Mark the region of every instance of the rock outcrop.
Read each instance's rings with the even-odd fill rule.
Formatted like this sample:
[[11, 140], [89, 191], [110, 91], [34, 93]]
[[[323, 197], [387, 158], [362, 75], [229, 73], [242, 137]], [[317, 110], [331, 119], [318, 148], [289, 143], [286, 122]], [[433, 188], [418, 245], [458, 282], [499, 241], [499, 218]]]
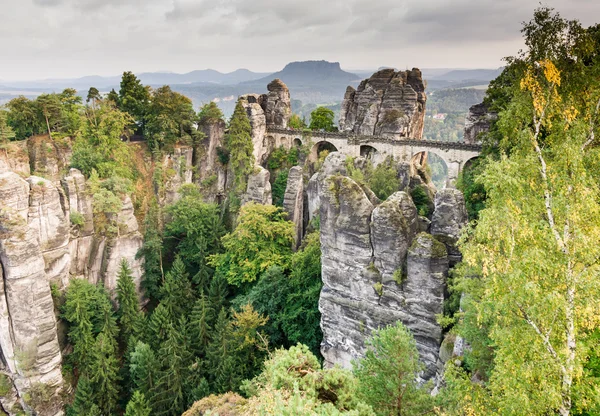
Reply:
[[272, 204], [272, 196], [270, 180], [270, 172], [260, 166], [255, 168], [255, 172], [248, 176], [247, 190], [243, 198], [243, 203], [254, 202], [261, 204], [268, 205]]
[[350, 178], [342, 174], [338, 158], [333, 154], [328, 157], [322, 170], [311, 179], [320, 197], [320, 209], [323, 287], [319, 303], [322, 318], [321, 325], [324, 336], [321, 349], [327, 365], [337, 364], [350, 368], [351, 360], [363, 356], [365, 340], [373, 330], [401, 320], [414, 334], [421, 359], [427, 366], [422, 378], [431, 379], [439, 370], [439, 349], [443, 333], [434, 316], [442, 312], [446, 277], [449, 265], [446, 246], [427, 233], [418, 234], [420, 225], [415, 205], [407, 192], [397, 192], [381, 203], [368, 197], [368, 193]]
[[285, 83], [278, 79], [276, 79], [267, 85], [267, 89], [269, 93], [262, 97], [262, 104], [266, 117], [266, 125], [281, 128], [287, 128], [288, 122], [292, 114], [290, 94], [289, 90]]
[[252, 128], [253, 153], [257, 164], [262, 165], [275, 146], [275, 142], [266, 136], [266, 132], [267, 126], [271, 127], [286, 128], [291, 114], [291, 101], [288, 87], [280, 79], [274, 79], [267, 87], [269, 94], [249, 94], [241, 96], [240, 100], [246, 111]]
[[60, 180], [69, 165], [72, 153], [71, 148], [71, 140], [68, 138], [57, 140], [52, 139], [47, 135], [40, 135], [32, 137], [27, 140], [27, 144], [31, 169], [33, 174], [55, 182]]
[[456, 245], [460, 236], [462, 229], [467, 225], [468, 217], [465, 204], [464, 195], [459, 190], [451, 188], [446, 188], [438, 191], [435, 196], [435, 209], [431, 221], [431, 234], [446, 245], [451, 263], [456, 265], [461, 259], [461, 255]]
[[342, 104], [339, 123], [341, 131], [351, 132], [360, 135], [373, 135], [381, 137], [421, 139], [423, 131], [426, 99], [425, 88], [420, 70], [416, 69], [408, 71], [401, 71], [397, 72], [392, 69], [384, 69], [377, 72], [367, 79], [362, 81], [356, 90], [352, 87], [348, 87]]
[[[0, 257], [0, 267], [2, 274], [0, 285], [0, 357], [3, 365], [11, 375], [11, 379], [18, 392], [22, 392], [39, 383], [43, 383], [53, 388], [56, 394], [62, 388], [61, 359], [53, 301], [51, 295], [49, 278], [46, 273], [47, 265], [44, 258], [42, 244], [61, 246], [62, 240], [56, 240], [56, 231], [62, 228], [62, 219], [53, 217], [45, 226], [40, 225], [39, 218], [35, 216], [36, 209], [43, 209], [44, 195], [50, 200], [53, 196], [32, 188], [39, 185], [32, 185], [13, 172], [0, 174]], [[35, 196], [39, 191], [43, 194]], [[54, 206], [50, 203], [48, 209]], [[33, 205], [29, 204], [33, 198]], [[44, 181], [44, 185], [50, 182]]]
[[490, 112], [486, 104], [485, 103], [482, 103], [471, 106], [465, 120], [464, 139], [465, 143], [473, 144], [481, 142], [481, 135], [489, 132], [490, 128], [492, 122], [497, 119], [497, 113]]
[[302, 167], [298, 166], [294, 166], [289, 170], [286, 189], [284, 194], [283, 209], [288, 213], [288, 219], [294, 223], [295, 229], [295, 247], [298, 247], [303, 237], [304, 219], [304, 194], [303, 171]]
[[200, 128], [204, 137], [195, 150], [195, 163], [196, 171], [195, 182], [201, 186], [203, 194], [208, 201], [213, 202], [217, 202], [220, 195], [225, 193], [227, 177], [227, 170], [221, 163], [219, 159], [219, 151], [223, 149], [225, 133], [225, 122], [222, 120], [216, 120], [201, 125]]
[[165, 189], [164, 198], [160, 203], [164, 206], [172, 204], [180, 198], [179, 189], [182, 185], [192, 183], [193, 175], [193, 164], [194, 150], [192, 146], [180, 145], [174, 148], [172, 153], [165, 155], [163, 162], [163, 168], [165, 171], [165, 176], [166, 180], [164, 185]]

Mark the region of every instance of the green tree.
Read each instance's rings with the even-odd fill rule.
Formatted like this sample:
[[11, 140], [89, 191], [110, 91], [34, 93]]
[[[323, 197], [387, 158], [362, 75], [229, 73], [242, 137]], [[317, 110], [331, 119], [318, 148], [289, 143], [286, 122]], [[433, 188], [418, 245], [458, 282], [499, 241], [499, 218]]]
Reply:
[[477, 225], [462, 246], [465, 262], [480, 275], [480, 279], [463, 278], [459, 286], [472, 301], [476, 322], [489, 322], [489, 336], [494, 347], [493, 364], [490, 377], [483, 388], [452, 380], [458, 385], [465, 387], [462, 409], [501, 409], [504, 413], [542, 415], [557, 412], [562, 415], [571, 415], [575, 406], [583, 412], [599, 397], [595, 376], [583, 370], [589, 365], [590, 353], [597, 348], [592, 336], [600, 325], [600, 283], [597, 278], [600, 250], [597, 242], [600, 237], [598, 179], [599, 166], [596, 142], [600, 104], [598, 45], [576, 21], [567, 21], [547, 8], [540, 8], [523, 28], [527, 50], [510, 61], [524, 70], [516, 83], [509, 88], [506, 103], [497, 123], [501, 156], [498, 160], [489, 160], [478, 180], [484, 185], [488, 198]]
[[200, 125], [206, 125], [214, 123], [224, 119], [224, 115], [216, 103], [212, 101], [202, 106], [198, 114], [197, 118]]
[[196, 300], [190, 317], [189, 328], [189, 333], [191, 337], [191, 344], [196, 356], [204, 357], [207, 347], [210, 342], [212, 329], [212, 324], [215, 318], [215, 314], [206, 295], [203, 294]]
[[160, 295], [159, 290], [164, 280], [163, 265], [163, 239], [159, 224], [160, 208], [154, 199], [144, 220], [145, 229], [144, 230], [144, 240], [142, 246], [136, 255], [136, 259], [144, 259], [142, 281], [141, 286], [143, 287], [146, 297], [155, 303]]
[[78, 379], [73, 402], [69, 410], [68, 414], [71, 414], [75, 416], [81, 416], [88, 415], [92, 406], [94, 403], [94, 397], [92, 387], [88, 378], [83, 376]]
[[178, 329], [174, 325], [170, 324], [167, 330], [168, 335], [159, 352], [159, 357], [161, 357], [161, 369], [156, 379], [156, 383], [154, 388], [151, 392], [151, 404], [155, 415], [170, 415], [174, 416], [179, 415], [184, 411], [187, 405], [186, 398], [186, 389], [192, 387], [187, 385], [187, 381], [189, 376], [189, 367], [191, 364], [191, 356], [189, 352], [189, 345], [183, 333], [181, 324]]
[[433, 407], [432, 399], [425, 386], [419, 386], [416, 381], [417, 376], [424, 367], [419, 361], [419, 356], [414, 339], [409, 331], [402, 323], [398, 323], [376, 331], [367, 339], [365, 356], [354, 364], [354, 373], [359, 381], [358, 393], [360, 398], [373, 407], [377, 415], [420, 415], [430, 412]]
[[205, 203], [197, 187], [187, 187], [182, 189], [181, 198], [174, 204], [168, 208], [167, 212], [171, 219], [165, 226], [165, 238], [167, 250], [177, 252], [186, 265], [187, 270], [192, 273], [192, 281], [205, 289], [213, 275], [214, 271], [207, 261], [208, 256], [218, 253], [221, 248], [220, 240], [225, 232], [218, 205]]
[[161, 302], [152, 313], [148, 326], [149, 334], [147, 339], [153, 347], [157, 350], [162, 342], [166, 340], [167, 336], [167, 331], [168, 325], [175, 321], [173, 317], [171, 317], [166, 307]]
[[307, 127], [305, 119], [300, 117], [298, 114], [292, 114], [288, 122], [288, 127], [289, 127], [293, 129], [303, 129]]
[[56, 131], [60, 128], [62, 111], [60, 97], [56, 94], [42, 94], [36, 98], [35, 102], [42, 119], [46, 126], [48, 135], [52, 138], [52, 131]]
[[125, 416], [150, 416], [152, 412], [148, 401], [145, 397], [144, 394], [136, 390], [133, 394], [131, 399], [127, 405], [125, 413]]
[[8, 122], [8, 112], [4, 108], [0, 107], [0, 144], [5, 143], [15, 138], [16, 135], [13, 129]]
[[34, 101], [32, 101], [23, 96], [20, 96], [11, 100], [6, 104], [9, 111], [7, 117], [8, 124], [14, 131], [16, 140], [22, 140], [44, 131], [44, 125], [40, 124], [40, 121], [37, 115], [37, 107]]
[[80, 134], [74, 144], [71, 166], [80, 170], [89, 177], [94, 169], [96, 170], [100, 178], [118, 176], [131, 179], [133, 175], [131, 164], [131, 149], [122, 141], [122, 136], [127, 134], [127, 127], [132, 121], [129, 115], [120, 111], [109, 102], [102, 102], [95, 111], [95, 115], [88, 114], [82, 124]]
[[222, 308], [219, 313], [213, 331], [212, 339], [207, 348], [207, 366], [210, 370], [209, 377], [212, 391], [222, 393], [231, 390], [237, 389], [242, 379], [236, 371], [236, 362], [233, 354], [232, 335], [232, 327], [225, 308]]
[[[145, 87], [137, 77], [131, 72], [123, 72], [117, 104], [120, 109], [130, 115], [137, 124], [138, 127], [142, 127], [145, 123], [151, 97], [149, 87]], [[109, 99], [111, 98], [111, 94], [109, 94]]]
[[191, 284], [183, 262], [180, 257], [176, 257], [171, 270], [166, 274], [164, 283], [160, 290], [161, 298], [161, 304], [165, 308], [172, 320], [176, 320], [191, 308], [189, 303], [193, 301]]
[[140, 334], [143, 317], [141, 312], [137, 293], [133, 279], [132, 272], [126, 259], [122, 259], [121, 265], [117, 279], [117, 297], [118, 307], [117, 314], [120, 331], [120, 337], [121, 341], [125, 346], [130, 336]]
[[327, 132], [332, 132], [337, 130], [334, 124], [334, 112], [330, 109], [326, 107], [318, 107], [311, 112], [310, 120], [311, 119], [309, 128], [312, 130], [323, 130]]
[[89, 374], [90, 380], [94, 393], [95, 402], [104, 414], [111, 414], [117, 410], [117, 406], [119, 395], [119, 362], [117, 358], [116, 344], [115, 340], [105, 333], [100, 333], [96, 340], [92, 354], [91, 363]]
[[240, 212], [237, 226], [233, 232], [226, 235], [221, 239], [225, 253], [211, 256], [211, 262], [223, 276], [225, 276], [230, 284], [238, 286], [246, 282], [253, 282], [265, 271], [271, 266], [276, 265], [286, 268], [289, 264], [294, 236], [293, 224], [287, 220], [287, 214], [280, 208], [269, 205], [256, 204], [251, 202], [243, 206]]
[[169, 86], [163, 86], [153, 92], [150, 103], [147, 110], [145, 130], [145, 135], [148, 140], [150, 149], [161, 148], [166, 147], [170, 148], [179, 141], [191, 142], [192, 138], [196, 131], [195, 127], [193, 126], [196, 116], [190, 99], [176, 92], [172, 91]]
[[376, 196], [382, 200], [386, 200], [391, 195], [399, 190], [400, 190], [400, 181], [398, 177], [398, 169], [393, 158], [388, 157], [369, 172], [367, 181], [370, 189], [374, 192]]
[[235, 177], [234, 180], [234, 188], [237, 193], [244, 192], [247, 184], [247, 177], [253, 172], [255, 160], [253, 155], [252, 130], [248, 117], [244, 108], [239, 99], [229, 123], [229, 129], [225, 139], [225, 147], [229, 154], [229, 164]]
[[147, 344], [141, 341], [137, 341], [136, 345], [131, 353], [129, 369], [130, 371], [130, 375], [136, 390], [143, 394], [146, 398], [151, 399], [151, 393], [154, 389], [159, 365], [157, 358], [152, 348]]

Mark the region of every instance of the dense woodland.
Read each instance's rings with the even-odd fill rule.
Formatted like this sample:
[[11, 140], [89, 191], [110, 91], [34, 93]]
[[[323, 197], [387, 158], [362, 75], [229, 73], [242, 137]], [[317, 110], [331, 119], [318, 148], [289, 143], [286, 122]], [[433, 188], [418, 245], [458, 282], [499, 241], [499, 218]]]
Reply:
[[[253, 164], [249, 122], [240, 102], [228, 123], [222, 160], [236, 176], [226, 204], [203, 203], [202, 188], [187, 184], [179, 201], [163, 209], [149, 196], [135, 207], [144, 214], [144, 303], [137, 296], [128, 263], [122, 263], [114, 300], [103, 287], [75, 279], [63, 294], [55, 287], [54, 298], [72, 348], [64, 363], [64, 375], [75, 389], [66, 410], [67, 415], [182, 415], [201, 415], [210, 410], [219, 414], [348, 415], [595, 415], [600, 414], [600, 153], [598, 142], [600, 110], [600, 26], [585, 28], [547, 8], [540, 8], [522, 28], [526, 49], [507, 59], [507, 66], [486, 92], [485, 101], [500, 116], [484, 139], [484, 155], [460, 176], [459, 186], [465, 194], [471, 222], [460, 243], [463, 260], [451, 276], [445, 314], [438, 319], [449, 336], [462, 338], [468, 345], [463, 355], [449, 360], [435, 395], [428, 394], [433, 386], [414, 381], [421, 368], [412, 335], [399, 323], [372, 334], [368, 353], [352, 370], [321, 369], [318, 299], [321, 287], [319, 224], [315, 221], [298, 251], [292, 251], [293, 227], [279, 207], [250, 203], [239, 207], [239, 199]], [[75, 136], [72, 164], [88, 177], [94, 194], [94, 211], [104, 234], [119, 232], [109, 213], [118, 212], [121, 194], [139, 192], [143, 174], [132, 162], [131, 148], [124, 139], [133, 134], [144, 136], [155, 161], [179, 142], [197, 143], [202, 134], [197, 126], [223, 117], [214, 103], [195, 112], [189, 99], [164, 87], [151, 91], [130, 73], [124, 73], [120, 89], [102, 97], [92, 87], [84, 105], [71, 89], [33, 99], [16, 98], [0, 111], [0, 145], [45, 132], [55, 140]], [[385, 162], [360, 179], [383, 198], [394, 190], [392, 165]], [[268, 163], [278, 170], [279, 189], [286, 183], [285, 169], [298, 162], [294, 154], [274, 153]], [[309, 126], [316, 129], [333, 129], [333, 112], [320, 110], [323, 124]], [[30, 393], [43, 406], [43, 389]], [[152, 180], [158, 190], [161, 178], [158, 168]], [[299, 129], [306, 127], [301, 117], [294, 117]]]

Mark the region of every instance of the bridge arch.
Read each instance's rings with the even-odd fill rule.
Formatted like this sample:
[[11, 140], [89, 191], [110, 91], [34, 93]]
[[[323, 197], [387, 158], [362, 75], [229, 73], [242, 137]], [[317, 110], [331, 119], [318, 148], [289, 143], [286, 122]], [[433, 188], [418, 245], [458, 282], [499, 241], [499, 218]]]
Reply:
[[374, 147], [370, 145], [360, 145], [360, 156], [370, 160], [374, 159], [378, 154], [378, 150]]
[[302, 145], [303, 144], [301, 139], [299, 138], [294, 138], [292, 142], [293, 146], [297, 147], [301, 147]]
[[412, 162], [423, 166], [427, 165], [432, 181], [437, 188], [443, 188], [446, 186], [448, 179], [450, 167], [449, 162], [444, 156], [443, 152], [437, 152], [429, 150], [424, 150], [414, 154], [411, 159]]
[[321, 153], [327, 150], [329, 153], [338, 151], [337, 147], [330, 142], [326, 140], [322, 140], [314, 144], [310, 152], [309, 157], [309, 161], [313, 162], [317, 161]]

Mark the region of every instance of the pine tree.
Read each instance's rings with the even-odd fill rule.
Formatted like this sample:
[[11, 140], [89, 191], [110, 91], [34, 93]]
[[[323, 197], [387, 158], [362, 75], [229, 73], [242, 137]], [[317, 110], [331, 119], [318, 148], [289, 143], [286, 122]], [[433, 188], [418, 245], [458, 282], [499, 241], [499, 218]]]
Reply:
[[117, 358], [116, 341], [108, 334], [104, 333], [100, 333], [97, 338], [94, 348], [90, 370], [90, 379], [94, 392], [95, 401], [104, 414], [110, 414], [116, 411], [119, 394], [119, 362]]
[[235, 365], [232, 354], [232, 328], [226, 309], [222, 308], [219, 313], [214, 327], [212, 340], [208, 346], [206, 359], [207, 361], [207, 366], [210, 370], [209, 377], [211, 384], [212, 392], [222, 393], [239, 387], [239, 383], [236, 384], [233, 376], [235, 373]]
[[131, 399], [127, 405], [126, 409], [125, 416], [150, 416], [151, 412], [151, 409], [147, 399], [145, 398], [144, 394], [139, 391], [135, 391]]
[[187, 311], [192, 300], [192, 290], [190, 281], [183, 262], [178, 256], [174, 262], [171, 270], [166, 275], [164, 284], [160, 290], [161, 296], [161, 305], [164, 305], [172, 320], [176, 320]]
[[152, 408], [155, 415], [179, 415], [184, 411], [187, 404], [185, 389], [190, 387], [187, 382], [189, 377], [189, 369], [191, 362], [191, 355], [188, 350], [188, 346], [184, 335], [180, 329], [171, 324], [168, 326], [168, 337], [161, 347], [159, 354], [161, 358], [161, 370], [157, 378], [155, 387], [152, 391]]
[[91, 407], [94, 403], [94, 396], [92, 387], [88, 378], [84, 376], [79, 378], [76, 389], [73, 403], [70, 409], [70, 413], [76, 416], [83, 416], [88, 415]]
[[116, 293], [117, 291], [117, 300], [119, 306], [117, 312], [118, 322], [120, 326], [120, 338], [123, 345], [126, 344], [130, 336], [139, 334], [141, 323], [143, 317], [140, 309], [139, 302], [134, 282], [133, 281], [132, 272], [127, 261], [124, 258], [121, 263], [121, 267], [118, 275]]
[[214, 319], [214, 312], [206, 296], [203, 293], [200, 298], [195, 303], [191, 315], [189, 327], [189, 331], [191, 338], [191, 342], [193, 350], [197, 356], [203, 357], [206, 353], [206, 349], [210, 341], [210, 335], [212, 331], [212, 323]]
[[146, 297], [152, 301], [157, 301], [160, 295], [159, 289], [164, 279], [162, 258], [163, 240], [159, 225], [160, 210], [156, 201], [153, 201], [144, 222], [145, 228], [143, 245], [136, 255], [137, 259], [144, 258], [143, 269], [142, 284]]
[[167, 331], [168, 325], [172, 323], [173, 320], [165, 306], [161, 302], [152, 314], [148, 326], [149, 339], [147, 339], [155, 350], [159, 350], [161, 343], [167, 339]]
[[153, 350], [148, 344], [138, 341], [130, 355], [130, 366], [129, 364], [130, 375], [136, 390], [142, 393], [147, 399], [151, 398], [151, 392], [155, 384], [156, 373], [158, 369], [158, 361]]
[[216, 274], [212, 280], [209, 288], [208, 299], [211, 307], [214, 312], [219, 311], [223, 308], [227, 308], [228, 285], [226, 279], [219, 274]]
[[95, 325], [95, 333], [104, 333], [110, 342], [114, 342], [116, 347], [116, 342], [119, 332], [113, 306], [108, 294], [102, 287], [98, 287], [97, 306], [98, 310]]
[[248, 175], [252, 173], [255, 161], [253, 156], [252, 129], [246, 112], [240, 101], [238, 100], [233, 114], [230, 120], [229, 131], [225, 139], [225, 146], [229, 153], [229, 163], [235, 176], [234, 181], [234, 188], [237, 193], [244, 192], [246, 187]]

